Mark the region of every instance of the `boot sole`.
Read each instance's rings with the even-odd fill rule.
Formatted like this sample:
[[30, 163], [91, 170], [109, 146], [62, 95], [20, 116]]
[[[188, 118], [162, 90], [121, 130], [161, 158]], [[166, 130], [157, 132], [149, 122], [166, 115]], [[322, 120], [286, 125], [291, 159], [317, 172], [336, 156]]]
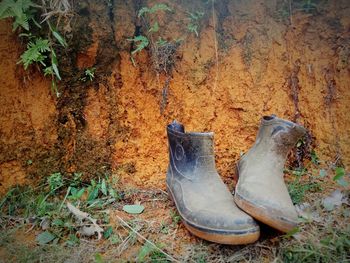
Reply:
[[237, 206], [250, 215], [255, 219], [280, 231], [286, 233], [290, 231], [297, 226], [297, 224], [286, 219], [278, 215], [272, 211], [261, 206], [255, 204], [247, 200], [241, 196], [236, 192], [234, 196], [234, 200]]
[[[230, 231], [217, 229], [210, 229], [198, 226], [184, 219], [178, 209], [177, 210], [184, 225], [187, 229], [191, 233], [196, 236], [209, 241], [222, 244], [233, 245], [237, 245], [248, 244], [253, 243], [259, 239], [260, 233], [259, 228], [252, 228], [248, 230], [234, 230]], [[171, 201], [175, 204], [177, 209], [177, 206], [176, 202], [173, 197], [172, 193], [170, 189], [167, 184], [167, 191]]]

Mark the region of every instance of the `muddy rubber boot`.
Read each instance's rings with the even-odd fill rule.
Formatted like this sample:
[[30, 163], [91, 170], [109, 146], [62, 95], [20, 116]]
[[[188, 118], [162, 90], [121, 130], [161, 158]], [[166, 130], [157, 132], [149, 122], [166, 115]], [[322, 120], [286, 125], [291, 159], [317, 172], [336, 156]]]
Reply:
[[259, 131], [254, 145], [247, 153], [242, 156], [237, 166], [238, 178], [234, 199], [237, 205], [244, 211], [249, 214], [254, 218], [266, 224], [283, 232], [287, 232], [293, 229], [297, 224], [297, 215], [283, 178], [283, 170], [287, 155], [290, 150], [296, 143], [306, 132], [305, 128], [295, 123], [278, 118], [274, 115], [263, 117], [261, 123]]
[[166, 182], [169, 195], [174, 202], [185, 226], [191, 233], [203, 239], [214, 242], [224, 244], [245, 244], [255, 242], [258, 238], [260, 233], [259, 227], [251, 217], [239, 209], [235, 204], [232, 196], [225, 184], [222, 181], [216, 170], [213, 149], [213, 133], [185, 133], [184, 126], [174, 121], [167, 127], [167, 131], [169, 144], [169, 154], [170, 162], [167, 173]]

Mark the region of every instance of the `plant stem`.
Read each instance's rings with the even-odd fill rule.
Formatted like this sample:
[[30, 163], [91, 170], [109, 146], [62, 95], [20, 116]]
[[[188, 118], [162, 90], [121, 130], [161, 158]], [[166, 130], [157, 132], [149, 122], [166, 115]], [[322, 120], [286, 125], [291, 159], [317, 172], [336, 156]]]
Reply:
[[213, 25], [214, 31], [213, 29], [214, 39], [215, 54], [216, 64], [216, 68], [214, 84], [213, 91], [215, 93], [217, 85], [219, 71], [218, 70], [219, 65], [218, 62], [218, 51], [217, 42], [216, 31], [215, 14], [214, 1], [216, 0], [212, 0], [212, 15]]
[[290, 22], [292, 28], [293, 26], [292, 11], [292, 1], [294, 0], [289, 0], [289, 8]]

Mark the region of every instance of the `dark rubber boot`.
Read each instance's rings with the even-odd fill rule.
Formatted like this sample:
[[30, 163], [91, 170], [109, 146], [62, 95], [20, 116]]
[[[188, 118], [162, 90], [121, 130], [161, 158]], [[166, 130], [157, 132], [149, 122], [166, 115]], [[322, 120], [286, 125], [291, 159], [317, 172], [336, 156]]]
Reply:
[[174, 121], [167, 128], [169, 144], [169, 153], [170, 163], [167, 174], [166, 182], [169, 194], [175, 204], [185, 226], [190, 232], [199, 237], [213, 242], [225, 244], [245, 244], [255, 242], [258, 238], [260, 233], [259, 228], [255, 221], [248, 215], [239, 209], [235, 204], [232, 196], [225, 184], [222, 181], [216, 170], [213, 149], [213, 133], [185, 133], [184, 128], [182, 125]]
[[287, 232], [293, 229], [297, 224], [297, 215], [283, 178], [283, 170], [287, 155], [290, 150], [296, 143], [306, 132], [305, 128], [295, 123], [278, 118], [274, 115], [263, 117], [261, 123], [259, 131], [254, 145], [240, 160], [237, 166], [239, 177], [234, 198], [236, 203], [241, 209], [249, 214], [254, 218], [266, 224], [283, 232]]

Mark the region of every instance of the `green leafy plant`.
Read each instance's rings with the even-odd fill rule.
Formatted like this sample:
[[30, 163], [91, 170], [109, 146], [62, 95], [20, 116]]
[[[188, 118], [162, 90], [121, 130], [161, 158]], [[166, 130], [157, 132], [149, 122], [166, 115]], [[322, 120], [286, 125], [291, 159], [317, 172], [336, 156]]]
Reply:
[[181, 218], [179, 214], [175, 211], [171, 211], [170, 215], [172, 219], [172, 222], [173, 226], [179, 225], [177, 224], [180, 222]]
[[316, 10], [317, 8], [317, 4], [312, 0], [303, 0], [301, 3], [301, 9], [306, 12], [308, 13], [312, 11], [312, 10]]
[[[82, 182], [82, 173], [75, 173], [69, 176], [65, 176], [60, 173], [53, 173], [43, 182], [38, 186], [34, 188], [17, 186], [9, 190], [7, 194], [0, 200], [0, 219], [4, 215], [23, 218], [26, 220], [34, 220], [33, 225], [40, 226], [43, 231], [37, 235], [36, 239], [39, 245], [54, 244], [60, 240], [64, 240], [66, 245], [71, 246], [76, 246], [80, 242], [78, 233], [84, 233], [80, 223], [74, 218], [78, 216], [87, 214], [86, 219], [96, 223], [95, 219], [105, 224], [109, 224], [109, 216], [101, 210], [107, 205], [111, 204], [119, 200], [120, 198], [107, 176], [97, 181], [91, 180], [90, 183]], [[115, 243], [119, 242], [118, 236], [114, 235], [111, 227], [107, 227], [103, 237]], [[67, 198], [72, 208], [74, 204], [78, 204], [81, 210], [74, 208], [75, 212], [68, 207]], [[87, 192], [87, 195], [83, 195]]]
[[75, 187], [71, 187], [70, 190], [70, 195], [66, 197], [71, 200], [77, 200], [81, 198], [85, 191], [85, 188], [80, 188], [80, 189]]
[[311, 158], [311, 162], [316, 165], [319, 165], [320, 163], [319, 157], [318, 156], [314, 150], [312, 150], [310, 154]]
[[159, 25], [157, 21], [156, 21], [148, 31], [148, 32], [152, 33], [150, 32], [158, 32], [159, 30]]
[[51, 191], [53, 191], [63, 186], [63, 179], [61, 173], [54, 173], [50, 175], [47, 180], [48, 183]]
[[35, 24], [38, 24], [34, 19], [33, 15], [34, 13], [33, 7], [37, 6], [29, 0], [3, 0], [0, 4], [0, 19], [2, 19], [10, 17], [14, 18], [13, 28], [14, 32], [18, 27], [21, 27], [26, 30], [29, 31], [30, 27], [29, 23], [31, 20], [35, 22]]
[[337, 182], [340, 185], [345, 187], [349, 185], [349, 184], [344, 178], [346, 174], [345, 169], [342, 167], [336, 167], [335, 172], [335, 177], [334, 175], [333, 180]]
[[163, 244], [158, 244], [156, 248], [153, 244], [152, 244], [148, 242], [144, 244], [139, 251], [137, 257], [137, 262], [147, 262], [146, 258], [147, 259], [148, 257], [151, 261], [149, 262], [170, 262], [167, 258], [167, 256], [158, 249], [160, 249], [164, 248], [165, 245]]
[[321, 190], [321, 187], [319, 183], [315, 182], [303, 182], [295, 180], [291, 183], [288, 184], [288, 190], [290, 195], [293, 202], [293, 204], [299, 204], [303, 202], [305, 197], [306, 193], [311, 192], [316, 192]]
[[161, 47], [167, 45], [168, 43], [169, 42], [165, 40], [162, 38], [160, 36], [156, 42], [157, 46]]
[[132, 56], [133, 55], [136, 53], [141, 51], [146, 48], [149, 44], [149, 39], [145, 36], [140, 35], [128, 40], [134, 42], [136, 45], [136, 49], [131, 52]]
[[87, 80], [91, 81], [95, 78], [95, 74], [96, 68], [94, 67], [90, 67], [92, 68], [86, 68], [84, 72], [84, 76], [82, 76], [79, 80], [83, 81], [84, 82], [88, 81]]
[[189, 12], [189, 19], [190, 21], [188, 25], [187, 24], [187, 28], [190, 32], [195, 33], [195, 34], [198, 38], [199, 35], [198, 30], [199, 32], [200, 22], [200, 21], [204, 15], [204, 12], [199, 12], [197, 11], [194, 13]]
[[350, 229], [347, 224], [344, 225], [347, 226], [340, 230], [338, 225], [338, 229], [333, 229], [333, 227], [329, 227], [325, 229], [325, 227], [320, 227], [315, 235], [308, 233], [303, 232], [308, 235], [307, 240], [302, 240], [295, 243], [295, 244], [284, 247], [280, 251], [282, 262], [292, 263], [293, 262], [304, 262], [308, 263], [319, 262], [348, 262], [349, 258], [350, 242]]
[[20, 59], [18, 63], [22, 63], [23, 64], [25, 69], [26, 69], [32, 64], [36, 62], [40, 63], [44, 66], [46, 66], [45, 62], [44, 62], [47, 57], [47, 52], [50, 51], [50, 45], [48, 39], [37, 38], [33, 41], [30, 41], [27, 46], [27, 50], [20, 56]]
[[[136, 45], [136, 49], [132, 51], [132, 55], [145, 49], [152, 41], [150, 36], [139, 35], [127, 40], [134, 42]], [[161, 4], [156, 4], [151, 7], [151, 8], [147, 7], [143, 7], [139, 10], [138, 15], [138, 17], [143, 17], [145, 20], [145, 15], [148, 14], [152, 14], [162, 10], [163, 11], [172, 11], [172, 10], [168, 5], [160, 3]], [[148, 34], [154, 33], [159, 31], [159, 25], [158, 21], [155, 21], [152, 26], [148, 29]]]
[[144, 208], [144, 206], [140, 205], [136, 205], [136, 204], [134, 205], [124, 205], [123, 208], [124, 211], [130, 214], [139, 214], [143, 212]]
[[[149, 23], [145, 21], [147, 21], [150, 14], [153, 14], [159, 11], [172, 11], [172, 10], [168, 5], [160, 3], [161, 4], [156, 4], [151, 7], [143, 7], [139, 10], [138, 15], [139, 18], [142, 18], [148, 28], [146, 36], [144, 35], [138, 35], [133, 38], [127, 40], [134, 42], [136, 44], [136, 48], [130, 53], [133, 55], [138, 52], [140, 52], [144, 49], [150, 45], [151, 45], [152, 52], [154, 56], [156, 56], [157, 50], [158, 45], [161, 44], [157, 41], [154, 41], [152, 35], [152, 34], [157, 32], [161, 29], [160, 28], [158, 21], [155, 21], [152, 26], [149, 26]], [[133, 63], [134, 63], [134, 59], [132, 58]]]
[[38, 244], [43, 245], [48, 243], [54, 240], [56, 237], [55, 235], [48, 231], [47, 231], [40, 233], [36, 238], [36, 242], [37, 240]]
[[91, 81], [95, 78], [95, 72], [96, 68], [92, 67], [93, 68], [89, 68], [85, 70], [85, 76], [89, 78], [90, 82]]
[[168, 5], [161, 3], [153, 5], [151, 8], [146, 7], [142, 7], [139, 11], [138, 13], [138, 17], [141, 17], [145, 15], [146, 14], [152, 14], [158, 11], [172, 11], [172, 10]]
[[285, 170], [295, 176], [294, 180], [290, 182], [287, 183], [287, 188], [293, 202], [293, 204], [299, 204], [303, 202], [306, 194], [309, 192], [317, 192], [321, 190], [322, 190], [322, 188], [319, 182], [315, 181], [313, 177], [312, 176], [308, 174], [308, 170], [304, 167], [305, 168], [301, 168], [294, 170]]
[[[13, 18], [13, 30], [21, 29], [19, 36], [26, 38], [28, 42], [26, 51], [21, 55], [18, 63], [22, 63], [26, 71], [31, 64], [38, 64], [42, 66], [44, 74], [44, 76], [51, 76], [52, 89], [59, 97], [56, 80], [62, 80], [59, 71], [57, 55], [54, 48], [55, 40], [63, 47], [67, 47], [67, 44], [65, 40], [54, 26], [52, 26], [49, 20], [49, 15], [43, 20], [46, 21], [47, 26], [44, 31], [42, 27], [34, 18], [34, 16], [39, 10], [42, 12], [46, 10], [46, 7], [35, 4], [29, 0], [5, 0], [0, 3], [0, 19], [11, 17]], [[39, 34], [33, 35], [32, 25], [33, 27], [34, 25], [47, 33], [46, 39]], [[43, 1], [43, 5], [45, 5], [46, 1]]]

